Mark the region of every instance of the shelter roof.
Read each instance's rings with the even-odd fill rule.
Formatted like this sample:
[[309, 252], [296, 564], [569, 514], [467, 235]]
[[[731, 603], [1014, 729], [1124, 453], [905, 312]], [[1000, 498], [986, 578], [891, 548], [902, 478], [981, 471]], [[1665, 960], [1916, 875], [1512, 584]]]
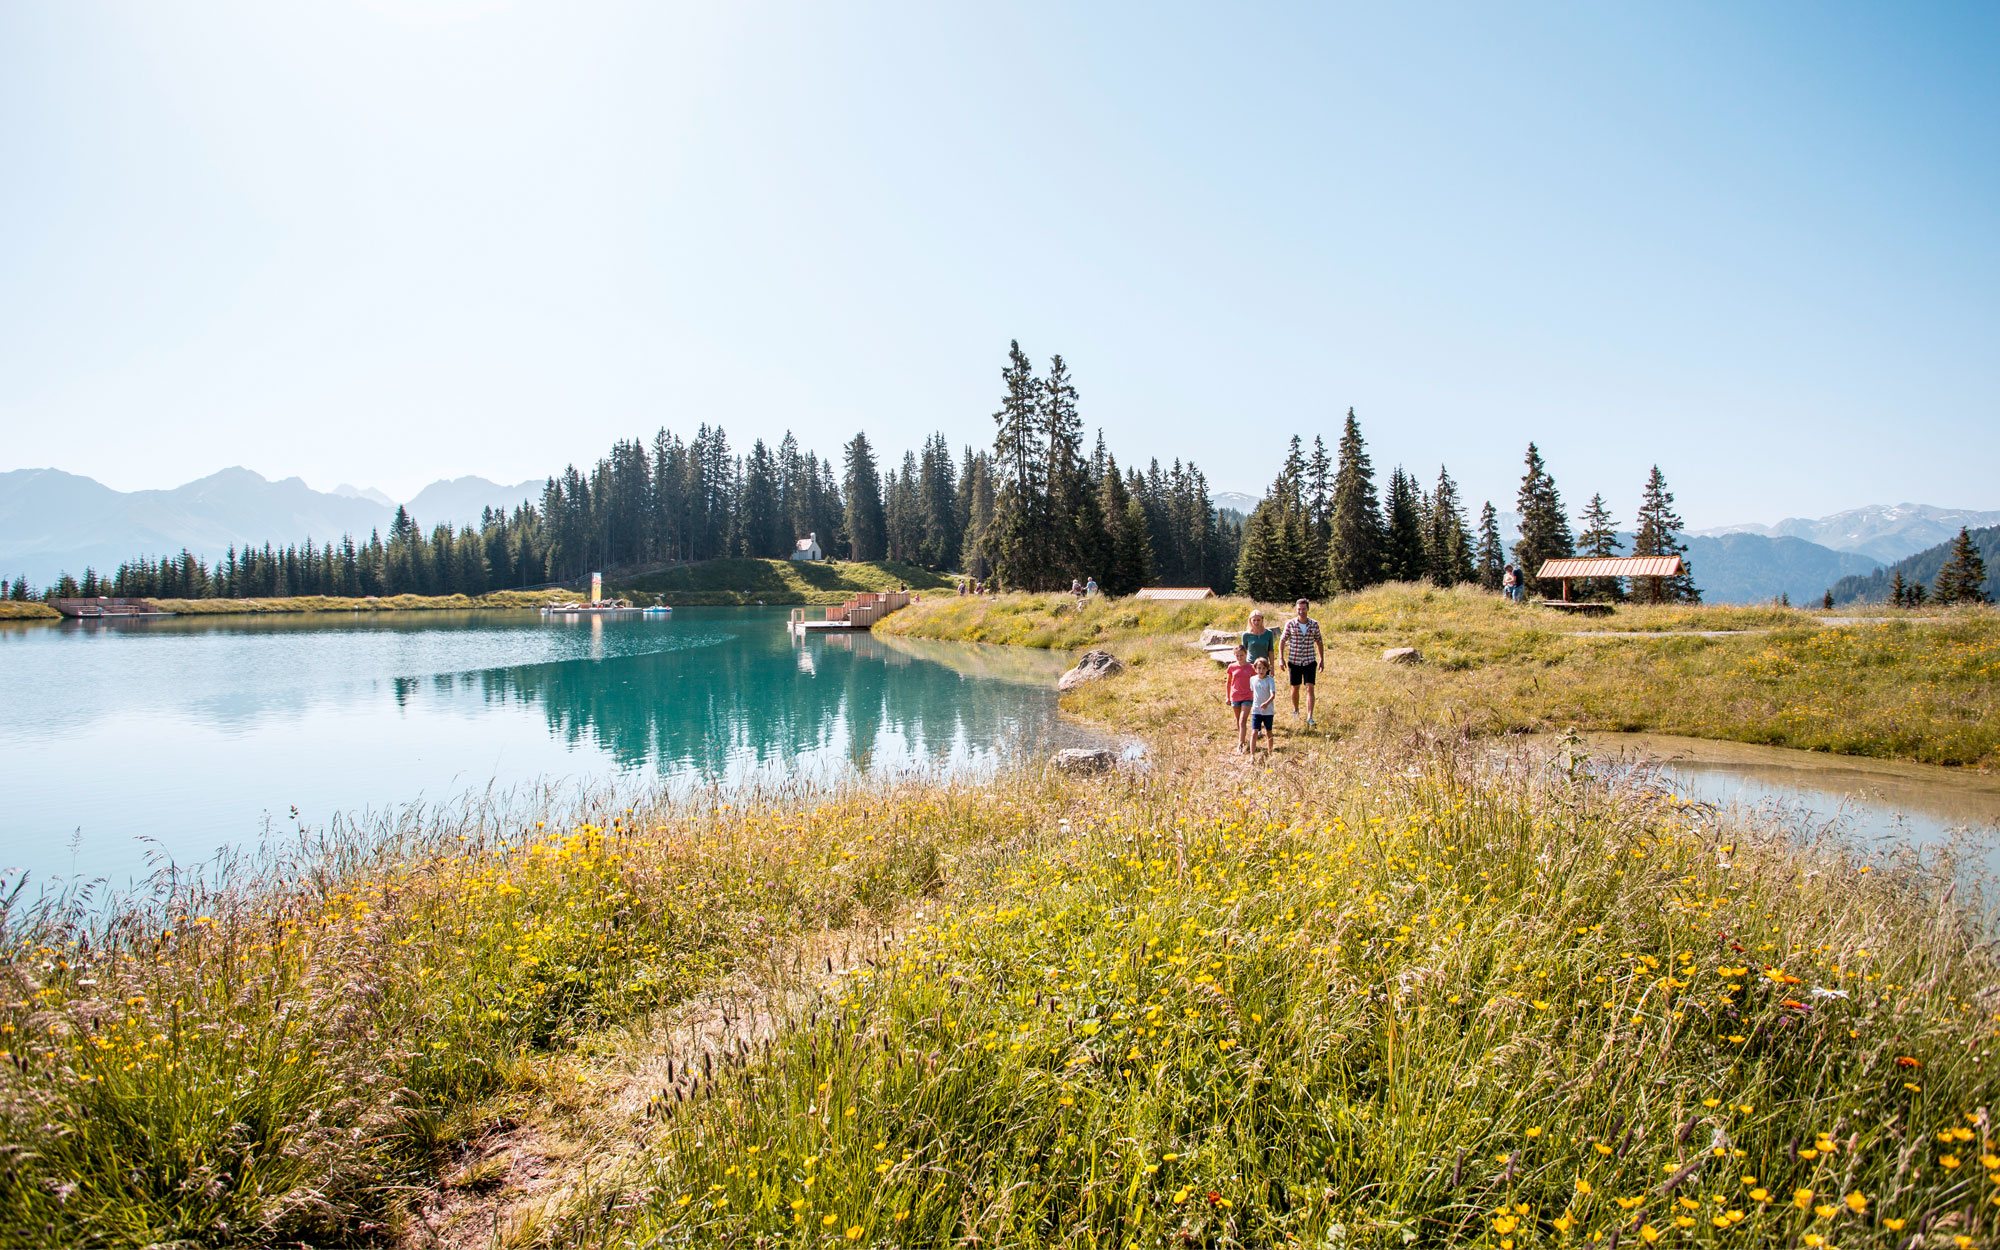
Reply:
[[1654, 556], [1554, 559], [1546, 561], [1536, 575], [1540, 579], [1608, 577], [1666, 577], [1678, 575], [1686, 571], [1682, 558], [1677, 556]]

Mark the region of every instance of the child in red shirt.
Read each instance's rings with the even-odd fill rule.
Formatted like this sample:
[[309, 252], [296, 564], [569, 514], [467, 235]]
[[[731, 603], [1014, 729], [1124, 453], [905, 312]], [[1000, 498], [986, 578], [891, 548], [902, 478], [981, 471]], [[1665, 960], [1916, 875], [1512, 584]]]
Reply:
[[1226, 699], [1233, 710], [1239, 741], [1238, 752], [1250, 751], [1249, 720], [1252, 703], [1251, 681], [1255, 674], [1254, 666], [1248, 662], [1245, 645], [1238, 643], [1234, 649], [1234, 661], [1226, 667]]

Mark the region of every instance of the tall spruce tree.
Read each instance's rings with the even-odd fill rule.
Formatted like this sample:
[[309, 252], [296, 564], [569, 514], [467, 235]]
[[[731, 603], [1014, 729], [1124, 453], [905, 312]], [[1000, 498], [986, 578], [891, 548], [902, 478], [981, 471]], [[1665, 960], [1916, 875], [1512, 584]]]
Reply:
[[1011, 343], [1008, 364], [1002, 371], [1003, 393], [1001, 405], [994, 415], [997, 428], [994, 455], [998, 484], [992, 521], [985, 528], [983, 552], [993, 579], [1008, 589], [1049, 589], [1054, 577], [1048, 567], [1047, 450], [1039, 413], [1040, 390], [1031, 363], [1016, 341]]
[[955, 480], [952, 456], [944, 435], [940, 432], [926, 441], [920, 471], [919, 486], [922, 514], [922, 562], [932, 570], [956, 569], [959, 562], [960, 528], [957, 517]]
[[1499, 531], [1496, 510], [1490, 500], [1483, 503], [1480, 518], [1477, 545], [1474, 556], [1477, 580], [1482, 588], [1494, 593], [1501, 589], [1506, 557]]
[[1079, 393], [1062, 355], [1052, 355], [1037, 396], [1046, 465], [1044, 476], [1048, 485], [1046, 547], [1039, 558], [1047, 564], [1044, 581], [1058, 587], [1073, 579], [1097, 576], [1108, 543], [1083, 454], [1083, 428], [1079, 411]]
[[[1674, 509], [1674, 499], [1658, 466], [1653, 465], [1643, 490], [1633, 547], [1634, 556], [1684, 556], [1687, 549], [1680, 536], [1686, 525]], [[1684, 564], [1684, 572], [1673, 577], [1635, 579], [1632, 597], [1646, 603], [1699, 603], [1702, 597], [1692, 578], [1692, 570]]]
[[1476, 575], [1471, 541], [1467, 531], [1466, 520], [1456, 484], [1442, 465], [1435, 488], [1429, 499], [1425, 532], [1425, 557], [1427, 574], [1436, 585], [1449, 586], [1474, 580]]
[[887, 536], [885, 510], [877, 461], [865, 433], [858, 433], [844, 448], [845, 473], [844, 492], [846, 499], [844, 526], [850, 559], [861, 561], [882, 560], [886, 553]]
[[1101, 587], [1107, 594], [1120, 596], [1132, 594], [1146, 585], [1151, 577], [1152, 553], [1143, 506], [1128, 491], [1113, 457], [1106, 454], [1098, 490], [1099, 510], [1109, 523], [1111, 544], [1109, 564], [1099, 578]]
[[1389, 581], [1417, 582], [1426, 576], [1427, 566], [1424, 544], [1424, 528], [1419, 488], [1399, 464], [1392, 471], [1385, 497], [1385, 537], [1382, 572]]
[[1353, 592], [1381, 581], [1383, 569], [1383, 525], [1376, 498], [1371, 465], [1353, 408], [1349, 407], [1337, 451], [1338, 455], [1330, 507], [1326, 588], [1333, 593]]
[[1520, 513], [1520, 535], [1514, 546], [1514, 557], [1525, 579], [1534, 579], [1544, 561], [1574, 556], [1574, 542], [1569, 522], [1553, 479], [1548, 472], [1535, 444], [1530, 442], [1525, 459], [1525, 471], [1517, 497], [1517, 508]]
[[1951, 553], [1934, 581], [1932, 599], [1941, 605], [1982, 604], [1992, 602], [1984, 588], [1987, 575], [1985, 563], [1967, 528], [1962, 526], [1959, 534], [1953, 541]]
[[[1583, 557], [1612, 558], [1620, 555], [1616, 524], [1600, 492], [1593, 494], [1581, 517], [1585, 527], [1578, 536], [1578, 551]], [[1577, 596], [1582, 599], [1617, 602], [1623, 601], [1626, 596], [1622, 579], [1613, 577], [1583, 579], [1578, 585]]]

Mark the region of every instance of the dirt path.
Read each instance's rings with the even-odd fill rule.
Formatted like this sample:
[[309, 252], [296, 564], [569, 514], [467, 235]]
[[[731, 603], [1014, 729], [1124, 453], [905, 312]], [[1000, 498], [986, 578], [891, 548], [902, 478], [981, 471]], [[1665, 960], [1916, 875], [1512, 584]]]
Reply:
[[461, 1161], [415, 1211], [399, 1243], [406, 1250], [505, 1250], [532, 1244], [538, 1232], [586, 1182], [595, 1187], [638, 1162], [658, 1123], [731, 1055], [748, 1060], [789, 1021], [805, 1012], [848, 972], [880, 956], [897, 935], [892, 923], [869, 923], [817, 933], [751, 958], [718, 987], [602, 1040], [581, 1054], [548, 1056], [514, 1079], [521, 1110], [513, 1116], [497, 1110], [492, 1123], [466, 1146]]

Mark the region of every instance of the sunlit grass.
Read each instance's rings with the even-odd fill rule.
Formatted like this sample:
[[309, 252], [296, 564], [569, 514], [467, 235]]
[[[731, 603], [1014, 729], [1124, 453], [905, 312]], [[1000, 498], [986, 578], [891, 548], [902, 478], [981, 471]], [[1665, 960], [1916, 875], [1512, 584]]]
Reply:
[[[1622, 608], [1611, 618], [1569, 618], [1474, 591], [1389, 586], [1315, 606], [1328, 646], [1328, 669], [1319, 677], [1320, 723], [1329, 733], [1412, 732], [1440, 725], [1482, 734], [1568, 729], [1657, 732], [1939, 764], [2000, 766], [2000, 610], [1960, 610], [1854, 626], [1826, 627], [1810, 612], [1775, 607]], [[1231, 599], [1177, 605], [1095, 600], [1082, 610], [1062, 596], [1013, 596], [990, 600], [927, 600], [883, 623], [887, 632], [1062, 648], [1107, 645], [1134, 664], [1133, 676], [1111, 686], [1086, 686], [1065, 704], [1089, 716], [1159, 725], [1175, 717], [1202, 718], [1219, 706], [1219, 676], [1189, 647], [1206, 625], [1240, 630], [1251, 605]], [[1409, 667], [1383, 663], [1384, 648], [1417, 646], [1425, 662]], [[1660, 637], [1598, 636], [1598, 631], [1656, 634]], [[1695, 636], [1689, 631], [1746, 631], [1719, 637]], [[1268, 607], [1272, 621], [1290, 610]]]
[[106, 911], [15, 902], [0, 915], [6, 944], [0, 979], [0, 1127], [8, 1183], [0, 1186], [0, 1245], [351, 1239], [397, 1214], [401, 1193], [427, 1175], [450, 1112], [498, 1088], [504, 1070], [591, 1030], [683, 998], [767, 944], [935, 889], [953, 846], [1002, 839], [1020, 811], [989, 792], [929, 786], [741, 806], [712, 801], [583, 813], [509, 825], [487, 819], [397, 838], [375, 853], [349, 845], [291, 861], [268, 877], [217, 890], [182, 880], [147, 906]]
[[1170, 757], [1154, 776], [1077, 790], [1017, 858], [959, 889], [880, 969], [858, 971], [826, 1013], [783, 1036], [772, 1060], [724, 1075], [669, 1123], [638, 1186], [646, 1201], [582, 1201], [554, 1240], [583, 1245], [1103, 1245], [1562, 1244], [1588, 1238], [1678, 1244], [1889, 1244], [1905, 1229], [1984, 1238], [2000, 1209], [2000, 1159], [1989, 1119], [1994, 962], [1939, 871], [1865, 861], [1834, 844], [1801, 847], [1776, 832], [1723, 826], [1711, 812], [1526, 760], [1507, 768], [1448, 746], [1423, 751], [1313, 756], [1311, 769], [1263, 773]]

